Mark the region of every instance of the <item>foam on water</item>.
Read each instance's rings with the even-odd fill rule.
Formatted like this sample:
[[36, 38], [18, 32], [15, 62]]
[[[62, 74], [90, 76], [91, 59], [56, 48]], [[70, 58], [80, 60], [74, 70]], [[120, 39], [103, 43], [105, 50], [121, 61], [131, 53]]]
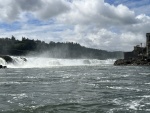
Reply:
[[25, 60], [21, 57], [12, 57], [15, 62], [15, 64], [11, 63], [13, 64], [10, 64], [6, 65], [10, 68], [44, 68], [56, 66], [76, 66], [89, 65], [87, 66], [94, 65], [108, 65], [113, 64], [115, 60], [111, 59], [105, 60], [89, 59], [64, 59], [50, 58], [34, 57], [29, 57], [25, 58], [27, 59], [27, 61], [23, 61]]
[[[2, 104], [0, 104], [0, 113], [32, 113], [55, 112], [64, 113], [87, 112], [91, 113], [95, 112], [100, 113], [150, 113], [150, 79], [148, 75], [142, 73], [150, 73], [149, 67], [144, 67], [115, 66], [112, 65], [113, 60], [107, 60], [85, 59], [62, 59], [31, 57], [27, 57], [27, 63], [22, 58], [18, 57], [13, 57], [17, 63], [12, 64], [7, 66], [13, 66], [10, 68], [16, 67], [20, 68], [12, 69], [0, 70], [0, 100]], [[55, 68], [40, 68], [43, 67], [49, 67], [51, 66]], [[19, 69], [22, 68], [30, 68], [28, 69]], [[36, 68], [29, 69], [34, 66]], [[54, 67], [58, 65], [60, 67]]]

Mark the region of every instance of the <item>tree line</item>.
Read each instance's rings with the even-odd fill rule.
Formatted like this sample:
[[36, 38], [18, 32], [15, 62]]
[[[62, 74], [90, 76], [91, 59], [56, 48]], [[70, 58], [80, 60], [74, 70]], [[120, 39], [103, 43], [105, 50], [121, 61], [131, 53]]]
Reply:
[[13, 36], [10, 38], [0, 38], [0, 55], [10, 55], [19, 56], [31, 55], [46, 54], [47, 57], [62, 58], [86, 58], [103, 59], [120, 58], [122, 57], [122, 52], [109, 52], [104, 50], [100, 50], [96, 49], [88, 48], [85, 47], [80, 45], [81, 44], [70, 42], [55, 42], [51, 41], [48, 43], [45, 42], [40, 40], [35, 40], [23, 37], [22, 36], [22, 40], [18, 40]]

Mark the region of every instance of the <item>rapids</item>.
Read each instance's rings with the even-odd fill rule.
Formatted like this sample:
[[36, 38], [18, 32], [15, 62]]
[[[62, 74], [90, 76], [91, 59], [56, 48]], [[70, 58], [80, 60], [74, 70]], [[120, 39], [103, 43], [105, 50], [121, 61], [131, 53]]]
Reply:
[[[15, 62], [11, 63], [7, 63], [4, 59], [0, 58], [0, 65], [4, 65], [8, 67], [9, 68], [47, 68], [55, 66], [82, 66], [89, 65], [87, 66], [100, 65], [105, 65], [112, 64], [112, 66], [115, 60], [113, 59], [104, 60], [92, 59], [60, 59], [54, 58], [38, 57], [18, 57], [10, 56], [13, 60]], [[24, 60], [26, 59], [27, 61]]]

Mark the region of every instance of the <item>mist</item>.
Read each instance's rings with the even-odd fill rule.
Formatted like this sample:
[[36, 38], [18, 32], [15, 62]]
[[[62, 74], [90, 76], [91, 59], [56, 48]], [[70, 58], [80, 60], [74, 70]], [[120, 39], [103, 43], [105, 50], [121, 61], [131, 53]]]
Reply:
[[69, 42], [55, 42], [45, 43], [44, 41], [36, 40], [32, 40], [24, 37], [23, 36], [21, 42], [20, 40], [16, 40], [14, 36], [11, 37], [13, 38], [1, 38], [0, 41], [0, 45], [2, 45], [0, 49], [0, 65], [5, 66], [9, 68], [47, 68], [55, 66], [85, 66], [85, 65], [89, 66], [94, 65], [113, 64], [115, 60], [109, 60], [112, 59], [117, 59], [122, 57], [122, 52], [109, 52], [104, 50], [100, 50], [91, 48], [87, 48], [77, 43]]
[[78, 43], [68, 42], [56, 42], [50, 41], [52, 42], [47, 43], [43, 41], [37, 40], [32, 40], [28, 38], [22, 37], [22, 40], [16, 40], [14, 36], [11, 37], [13, 38], [0, 38], [0, 44], [1, 46], [0, 51], [0, 55], [4, 55], [19, 56], [35, 56], [52, 58], [75, 59], [86, 59], [84, 58], [91, 59], [98, 59], [103, 60], [110, 59], [121, 58], [122, 56], [122, 52], [116, 52], [118, 51], [110, 52], [109, 52], [105, 50], [101, 50], [92, 48], [88, 48], [83, 46]]
[[40, 56], [34, 57], [36, 56], [32, 57], [30, 56], [22, 57], [10, 56], [13, 60], [13, 62], [9, 63], [5, 60], [2, 58], [0, 58], [0, 65], [7, 66], [9, 68], [50, 68], [64, 66], [100, 66], [105, 65], [103, 66], [109, 65], [113, 65], [113, 64], [115, 60], [115, 59], [102, 60], [94, 59], [65, 59], [55, 58], [41, 57], [43, 56], [39, 57]]

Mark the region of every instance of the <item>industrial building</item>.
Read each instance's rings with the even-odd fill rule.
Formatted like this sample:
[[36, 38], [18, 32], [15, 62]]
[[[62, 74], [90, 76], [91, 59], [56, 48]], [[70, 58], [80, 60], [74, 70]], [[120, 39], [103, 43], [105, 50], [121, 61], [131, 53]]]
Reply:
[[124, 52], [124, 59], [137, 59], [135, 58], [140, 59], [150, 59], [150, 33], [146, 33], [146, 47], [142, 47], [142, 44], [140, 45], [135, 46], [133, 51], [129, 52]]
[[147, 33], [146, 36], [147, 37], [146, 44], [147, 56], [149, 60], [150, 58], [150, 33]]

